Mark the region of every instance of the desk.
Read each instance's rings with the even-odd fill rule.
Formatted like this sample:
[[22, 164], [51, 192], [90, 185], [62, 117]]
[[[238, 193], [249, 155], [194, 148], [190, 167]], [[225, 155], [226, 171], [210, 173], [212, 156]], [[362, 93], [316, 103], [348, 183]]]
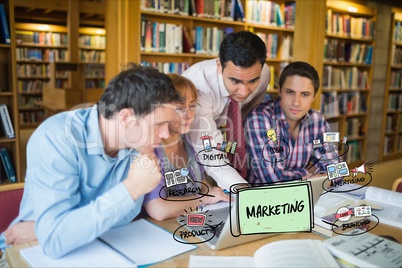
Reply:
[[[206, 244], [197, 244], [198, 248], [165, 261], [154, 265], [158, 267], [188, 267], [189, 259], [189, 255], [194, 255], [225, 256], [252, 256], [257, 249], [268, 243], [280, 240], [293, 239], [325, 239], [325, 238], [314, 233], [294, 233], [290, 234], [281, 234], [241, 245], [217, 251], [211, 250]], [[7, 260], [11, 268], [12, 267], [30, 267], [20, 255], [19, 250], [23, 248], [29, 247], [37, 244], [37, 242], [33, 242], [7, 248], [6, 253]], [[378, 235], [384, 235], [391, 236], [398, 240], [401, 244], [402, 240], [402, 229], [381, 224], [369, 232]], [[151, 219], [147, 219], [172, 233], [177, 229], [179, 225], [176, 221], [176, 219], [171, 219], [161, 222], [157, 222]], [[187, 239], [194, 242], [200, 241], [196, 238]]]

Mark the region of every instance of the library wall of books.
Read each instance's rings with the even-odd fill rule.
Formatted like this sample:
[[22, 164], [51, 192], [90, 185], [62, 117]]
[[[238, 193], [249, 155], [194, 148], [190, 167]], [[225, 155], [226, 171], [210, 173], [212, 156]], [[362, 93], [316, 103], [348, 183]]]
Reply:
[[[23, 183], [20, 167], [20, 149], [19, 134], [20, 129], [35, 129], [47, 116], [82, 103], [95, 103], [102, 93], [108, 80], [119, 72], [123, 65], [131, 61], [155, 67], [162, 72], [180, 74], [194, 63], [218, 57], [220, 43], [226, 34], [234, 31], [249, 30], [260, 36], [267, 46], [267, 61], [271, 74], [271, 80], [267, 90], [267, 97], [276, 98], [278, 90], [278, 78], [283, 68], [292, 61], [307, 60], [318, 70], [322, 83], [313, 108], [322, 112], [328, 120], [333, 131], [339, 131], [342, 136], [347, 136], [350, 149], [343, 159], [352, 165], [358, 166], [366, 160], [367, 142], [373, 85], [373, 70], [375, 66], [375, 30], [378, 17], [377, 9], [361, 3], [363, 1], [323, 1], [245, 0], [222, 0], [122, 1], [122, 5], [115, 5], [109, 1], [78, 1], [73, 5], [68, 5], [68, 1], [54, 1], [47, 5], [41, 2], [21, 0], [10, 1], [0, 0], [1, 23], [0, 66], [0, 99], [7, 109], [15, 138], [5, 136], [0, 139], [1, 146], [7, 149], [19, 183]], [[389, 59], [385, 92], [381, 145], [380, 161], [402, 157], [402, 12], [396, 8], [392, 10], [392, 33], [389, 44]], [[0, 187], [10, 187], [11, 183], [2, 174]], [[49, 100], [49, 96], [57, 96], [57, 106]], [[315, 44], [317, 50], [306, 44]], [[124, 15], [116, 17], [116, 11]], [[121, 30], [121, 24], [128, 26]], [[312, 36], [315, 40], [305, 40]]]

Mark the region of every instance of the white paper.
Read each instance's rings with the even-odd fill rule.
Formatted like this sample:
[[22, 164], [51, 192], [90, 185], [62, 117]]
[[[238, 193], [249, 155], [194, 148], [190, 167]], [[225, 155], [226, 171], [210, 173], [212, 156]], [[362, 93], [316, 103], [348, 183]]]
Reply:
[[224, 256], [199, 256], [191, 255], [189, 261], [189, 268], [194, 268], [217, 267], [225, 267], [229, 268], [233, 267], [237, 267], [241, 268], [246, 267], [254, 267], [254, 258], [252, 257], [240, 256], [230, 256], [232, 257]]
[[143, 219], [141, 219], [124, 226], [112, 229], [101, 236], [101, 238], [105, 240], [115, 248], [123, 253], [131, 259], [135, 261], [137, 265], [147, 265], [165, 260], [196, 248], [195, 245], [181, 243], [175, 240], [172, 234], [161, 228]]
[[130, 263], [97, 240], [94, 241], [77, 249], [58, 259], [54, 259], [50, 258], [43, 253], [42, 249], [39, 245], [32, 247], [20, 250], [20, 253], [32, 267], [136, 267], [136, 265]]

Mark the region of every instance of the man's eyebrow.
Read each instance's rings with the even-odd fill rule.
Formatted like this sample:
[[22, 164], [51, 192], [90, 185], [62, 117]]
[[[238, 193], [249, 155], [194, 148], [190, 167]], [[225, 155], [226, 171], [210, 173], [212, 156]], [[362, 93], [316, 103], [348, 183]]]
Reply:
[[[241, 82], [245, 82], [245, 81], [237, 78], [233, 77], [229, 77], [229, 79], [234, 80]], [[247, 82], [249, 82], [260, 79], [260, 76], [258, 76], [254, 78], [249, 80], [250, 81], [246, 81]]]

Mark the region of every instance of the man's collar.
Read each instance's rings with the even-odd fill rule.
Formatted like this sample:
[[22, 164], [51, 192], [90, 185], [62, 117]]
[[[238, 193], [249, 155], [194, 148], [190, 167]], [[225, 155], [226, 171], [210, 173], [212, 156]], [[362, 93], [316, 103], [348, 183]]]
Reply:
[[219, 73], [217, 73], [218, 77], [218, 84], [220, 93], [222, 97], [229, 97], [230, 95], [225, 86], [223, 80], [223, 75]]

